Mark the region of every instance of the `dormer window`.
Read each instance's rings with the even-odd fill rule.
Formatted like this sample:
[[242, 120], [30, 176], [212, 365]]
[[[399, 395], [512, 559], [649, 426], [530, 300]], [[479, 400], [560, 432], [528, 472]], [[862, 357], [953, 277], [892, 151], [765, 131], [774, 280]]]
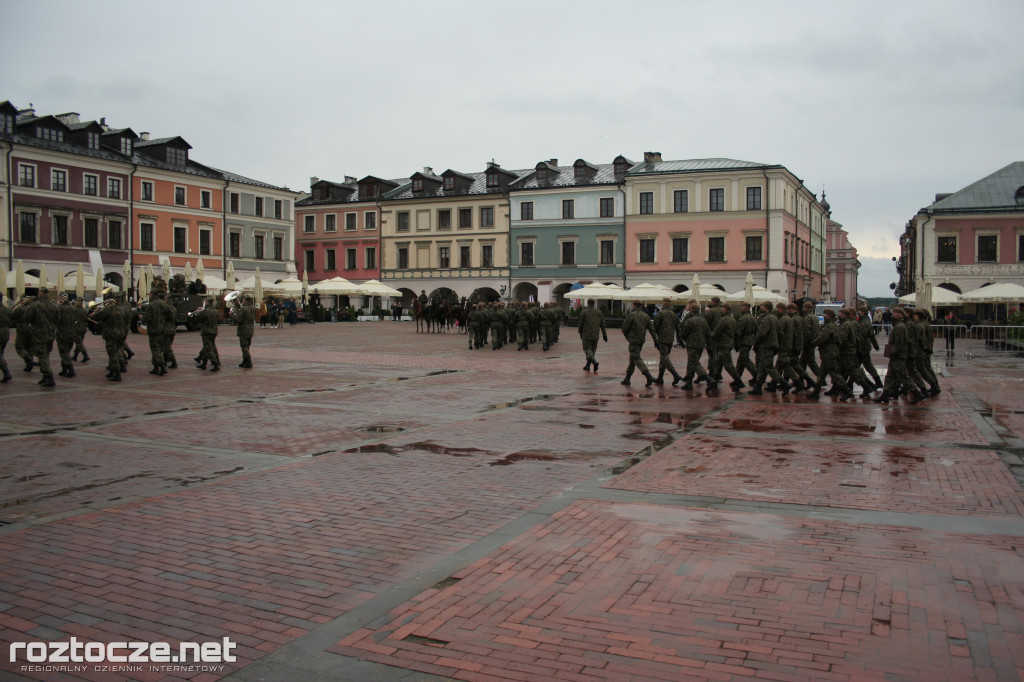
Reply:
[[424, 188], [424, 183], [422, 178], [415, 178], [412, 183], [412, 190], [415, 192], [422, 192]]
[[500, 183], [498, 173], [494, 172], [490, 172], [486, 174], [486, 185], [488, 188], [499, 187]]
[[182, 166], [187, 165], [187, 151], [184, 149], [176, 147], [167, 147], [166, 154], [166, 162], [173, 165]]
[[120, 141], [120, 149], [121, 153], [127, 156], [132, 156], [132, 142], [131, 138], [126, 137], [122, 137]]
[[538, 182], [547, 182], [548, 178], [548, 172], [546, 168], [542, 168], [537, 171], [537, 178]]
[[9, 134], [13, 133], [14, 117], [9, 115], [0, 115], [0, 134]]
[[454, 176], [446, 176], [444, 179], [444, 191], [452, 191], [455, 189], [456, 185]]
[[62, 131], [50, 128], [41, 127], [37, 127], [36, 132], [37, 138], [45, 140], [60, 142], [64, 142], [64, 135]]
[[1015, 194], [1015, 201], [1016, 205], [1020, 206], [1024, 206], [1024, 185], [1023, 187], [1018, 188]]
[[582, 165], [577, 165], [574, 169], [574, 178], [582, 178], [586, 177], [586, 167]]
[[94, 150], [98, 150], [100, 145], [100, 137], [99, 133], [95, 132], [87, 132], [87, 148]]
[[330, 198], [329, 188], [325, 187], [319, 187], [315, 189], [314, 198], [316, 200], [325, 200]]
[[614, 166], [614, 173], [617, 175], [624, 175], [627, 170], [627, 164], [623, 163], [616, 163]]

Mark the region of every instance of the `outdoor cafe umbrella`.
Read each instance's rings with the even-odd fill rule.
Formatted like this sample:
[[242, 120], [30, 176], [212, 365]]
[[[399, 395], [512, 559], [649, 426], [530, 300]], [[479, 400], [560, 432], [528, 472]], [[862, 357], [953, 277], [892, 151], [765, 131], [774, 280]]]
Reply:
[[309, 287], [307, 275], [308, 270], [303, 270], [302, 281], [302, 288], [301, 295], [304, 300]]
[[754, 284], [752, 273], [748, 271], [746, 277], [744, 289], [744, 293], [742, 301], [745, 302], [752, 307], [755, 305]]
[[[234, 290], [255, 293], [257, 286], [256, 276], [252, 276], [238, 281], [234, 285]], [[260, 279], [259, 286], [265, 295], [271, 293], [278, 293], [284, 291], [278, 285], [264, 279]]]
[[226, 272], [225, 279], [225, 288], [229, 290], [235, 289], [235, 272], [234, 268], [233, 261], [229, 261]]
[[82, 264], [79, 264], [76, 273], [76, 280], [75, 291], [76, 299], [80, 299], [84, 298], [85, 284], [84, 270]]
[[95, 297], [98, 299], [102, 299], [103, 283], [103, 271], [102, 266], [98, 266], [94, 275], [94, 285]]
[[201, 280], [205, 283], [205, 273], [204, 268], [203, 261], [200, 257], [197, 262], [196, 273], [196, 277]]
[[1012, 303], [1024, 301], [1024, 287], [1010, 282], [1003, 282], [994, 284], [961, 294], [961, 301], [965, 303]]
[[148, 298], [150, 286], [149, 279], [147, 271], [143, 268], [140, 273], [138, 291], [138, 300], [143, 301]]
[[293, 277], [280, 280], [273, 285], [274, 288], [289, 296], [301, 296], [304, 289], [303, 282], [300, 280]]
[[402, 293], [394, 288], [390, 287], [375, 279], [372, 279], [357, 285], [358, 293], [366, 295], [392, 297], [401, 297]]
[[317, 291], [322, 294], [338, 296], [345, 295], [352, 295], [360, 293], [360, 286], [342, 277], [335, 277], [329, 279], [320, 281], [315, 284]]
[[255, 275], [254, 298], [255, 302], [262, 302], [264, 296], [261, 276], [261, 272], [259, 267], [257, 267]]
[[122, 275], [122, 283], [125, 291], [130, 291], [133, 287], [134, 279], [133, 274], [132, 265], [129, 259], [126, 259], [123, 266]]
[[701, 302], [701, 295], [700, 288], [701, 284], [699, 279], [699, 275], [696, 271], [693, 275], [692, 284], [692, 296], [696, 298], [699, 306]]
[[681, 298], [679, 294], [666, 286], [643, 283], [630, 288], [622, 294], [623, 298], [631, 300], [638, 300], [646, 302], [661, 302], [665, 297], [675, 300]]
[[[931, 291], [932, 301], [931, 306], [949, 307], [962, 305], [963, 301], [960, 295], [941, 286], [934, 286]], [[900, 297], [898, 299], [901, 304], [912, 305], [918, 308], [924, 307], [918, 304], [918, 299], [920, 292], [914, 292]]]
[[164, 281], [169, 284], [171, 277], [171, 270], [170, 265], [169, 258], [165, 258], [162, 262], [161, 266], [162, 274]]
[[746, 302], [753, 306], [766, 302], [778, 303], [779, 302], [787, 302], [784, 296], [775, 293], [762, 286], [752, 284], [749, 288], [749, 295], [747, 288], [743, 290], [725, 296], [724, 300], [731, 302]]
[[584, 299], [607, 300], [623, 300], [619, 297], [626, 291], [617, 285], [607, 285], [599, 282], [595, 282], [587, 285], [580, 289], [575, 290], [571, 295], [575, 298]]
[[191, 265], [189, 261], [186, 261], [184, 272], [185, 279], [188, 283], [194, 281], [193, 271]]
[[41, 264], [39, 269], [38, 282], [38, 288], [49, 288], [49, 283], [47, 275], [46, 270], [45, 264]]
[[62, 270], [58, 270], [55, 286], [58, 296], [65, 291], [65, 279], [64, 274]]
[[19, 298], [24, 295], [25, 289], [25, 276], [26, 278], [23, 262], [20, 258], [17, 263], [15, 275], [15, 297]]

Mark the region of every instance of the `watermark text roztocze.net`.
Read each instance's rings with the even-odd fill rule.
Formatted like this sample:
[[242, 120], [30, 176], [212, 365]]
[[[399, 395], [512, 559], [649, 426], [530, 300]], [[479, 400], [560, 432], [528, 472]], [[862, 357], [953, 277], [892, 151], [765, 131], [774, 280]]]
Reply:
[[147, 643], [143, 642], [83, 642], [72, 636], [69, 641], [37, 642], [15, 642], [10, 644], [10, 662], [16, 662], [21, 654], [25, 662], [32, 663], [196, 663], [234, 663], [237, 657], [229, 652], [238, 645], [225, 637], [220, 641], [198, 643], [194, 642], [181, 642], [175, 647], [166, 642]]

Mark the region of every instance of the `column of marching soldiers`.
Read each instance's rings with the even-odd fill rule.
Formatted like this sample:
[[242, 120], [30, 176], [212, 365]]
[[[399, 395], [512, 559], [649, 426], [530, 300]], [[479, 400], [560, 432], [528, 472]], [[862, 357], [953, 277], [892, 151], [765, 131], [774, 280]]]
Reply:
[[[127, 340], [134, 314], [123, 293], [115, 293], [91, 310], [87, 309], [80, 298], [73, 301], [64, 292], [54, 301], [47, 288], [42, 287], [36, 297], [24, 296], [10, 309], [0, 299], [0, 383], [9, 383], [13, 378], [4, 356], [13, 322], [16, 330], [15, 350], [25, 363], [24, 372], [30, 372], [37, 366], [42, 376], [38, 383], [44, 387], [56, 387], [50, 359], [55, 343], [60, 357], [61, 370], [57, 375], [69, 378], [76, 377], [75, 362], [88, 362], [90, 358], [84, 344], [90, 321], [99, 327], [104, 343], [108, 361], [106, 378], [114, 382], [121, 382], [130, 358], [136, 354], [128, 347]], [[178, 321], [176, 308], [165, 301], [166, 289], [152, 291], [148, 304], [142, 307], [138, 328], [148, 336], [152, 366], [149, 374], [163, 376], [179, 366], [172, 348]], [[213, 297], [208, 297], [202, 307], [190, 314], [200, 331], [203, 347], [194, 361], [200, 370], [219, 371], [221, 362], [215, 343], [220, 316]], [[256, 316], [251, 297], [243, 296], [233, 309], [232, 316], [242, 353], [241, 368], [253, 368], [250, 350]]]
[[[621, 329], [629, 344], [629, 361], [622, 385], [630, 385], [633, 373], [638, 370], [645, 378], [647, 387], [664, 384], [666, 372], [672, 376], [672, 383], [687, 391], [694, 391], [694, 383], [705, 383], [707, 391], [715, 390], [726, 374], [731, 378], [730, 387], [736, 394], [749, 385], [749, 395], [760, 396], [765, 392], [802, 393], [816, 400], [829, 380], [832, 386], [824, 393], [845, 402], [854, 397], [856, 386], [862, 389], [861, 397], [883, 403], [905, 396], [912, 405], [942, 392], [931, 362], [934, 338], [926, 309], [893, 308], [893, 323], [884, 349], [889, 365], [884, 383], [873, 364], [870, 352], [880, 349], [867, 306], [824, 310], [824, 322], [819, 321], [813, 303], [761, 303], [754, 314], [749, 303], [732, 304], [715, 297], [704, 309], [693, 299], [678, 312], [668, 298], [652, 319], [639, 300], [623, 318]], [[473, 303], [467, 318], [470, 351], [489, 345], [494, 351], [514, 342], [520, 351], [539, 341], [546, 352], [558, 339], [563, 313], [556, 303], [510, 302]], [[584, 371], [598, 371], [597, 340], [608, 340], [604, 316], [591, 299], [579, 314], [577, 328], [587, 360]], [[657, 376], [649, 370], [641, 355], [649, 333], [659, 354]], [[677, 346], [686, 351], [686, 372], [680, 375], [671, 361], [671, 352]], [[750, 377], [746, 384], [742, 378], [745, 371]], [[701, 361], [707, 351], [707, 366]]]

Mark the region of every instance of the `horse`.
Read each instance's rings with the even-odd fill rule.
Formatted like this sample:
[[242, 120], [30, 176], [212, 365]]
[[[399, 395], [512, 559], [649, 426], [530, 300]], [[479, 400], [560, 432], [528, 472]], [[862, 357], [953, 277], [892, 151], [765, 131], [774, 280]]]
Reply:
[[412, 312], [416, 325], [416, 333], [429, 331], [429, 320], [427, 316], [427, 312], [417, 297], [413, 297], [411, 307]]

